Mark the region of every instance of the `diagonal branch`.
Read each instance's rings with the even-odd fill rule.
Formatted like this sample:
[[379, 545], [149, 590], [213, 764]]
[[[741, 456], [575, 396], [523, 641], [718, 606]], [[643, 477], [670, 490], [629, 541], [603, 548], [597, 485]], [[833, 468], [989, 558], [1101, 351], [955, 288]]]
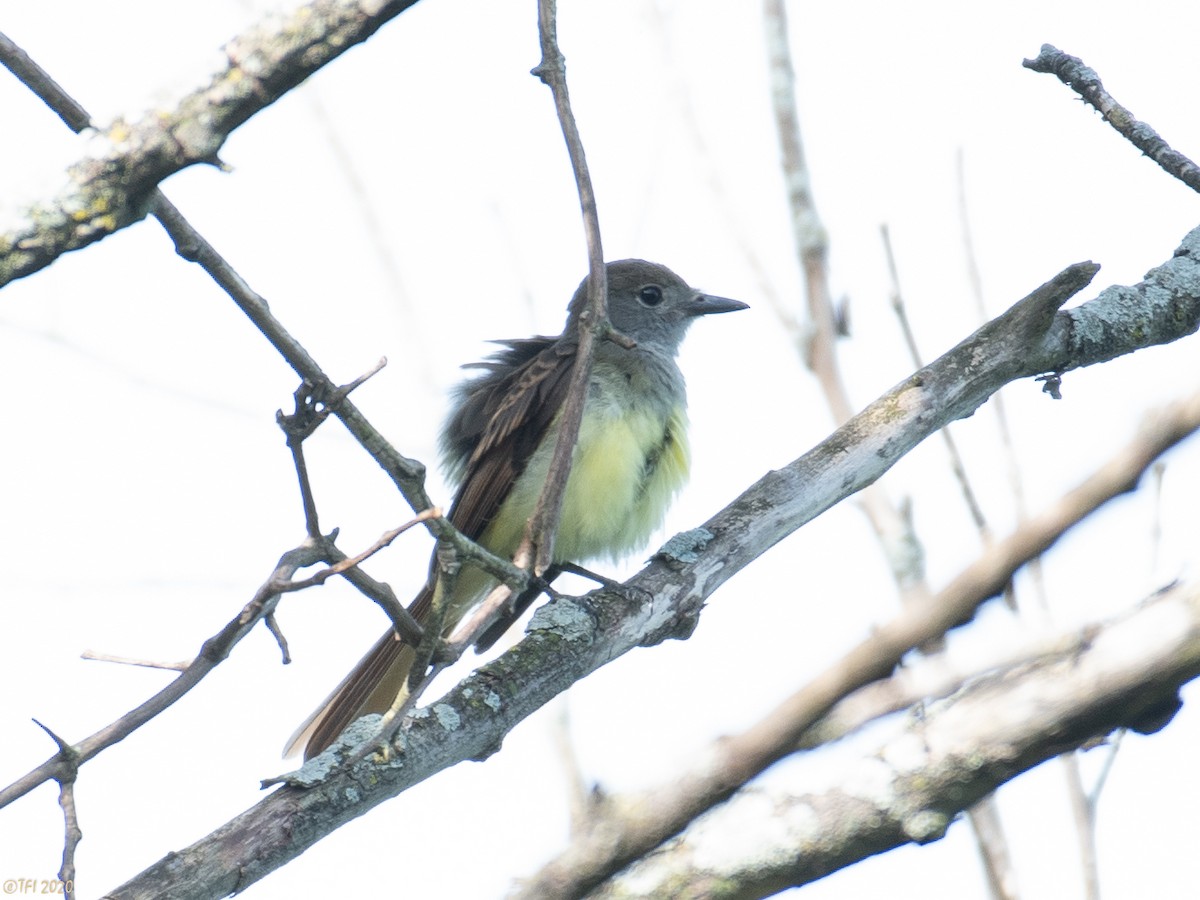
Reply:
[[[198, 162], [220, 165], [217, 154], [231, 132], [353, 46], [362, 42], [417, 0], [314, 0], [293, 10], [271, 14], [224, 45], [224, 64], [204, 83], [178, 99], [172, 108], [151, 110], [132, 122], [120, 118], [89, 136], [84, 154], [66, 171], [66, 183], [58, 194], [26, 209], [22, 222], [0, 236], [0, 286], [42, 269], [64, 253], [81, 248], [143, 218], [151, 208], [156, 187], [170, 175]], [[0, 61], [27, 83], [36, 68], [11, 40], [0, 34]], [[78, 105], [64, 120], [77, 132], [91, 125]], [[55, 93], [53, 80], [37, 81], [35, 91], [44, 100]]]
[[1008, 538], [989, 547], [977, 561], [926, 602], [910, 605], [744, 733], [722, 738], [696, 767], [674, 778], [669, 784], [637, 796], [621, 798], [591, 819], [590, 830], [523, 887], [520, 897], [578, 897], [668, 839], [699, 815], [730, 797], [736, 789], [793, 751], [807, 731], [835, 706], [838, 700], [876, 680], [887, 677], [907, 652], [972, 619], [978, 606], [1000, 593], [1019, 567], [1045, 552], [1068, 530], [1109, 500], [1134, 488], [1141, 476], [1159, 455], [1200, 428], [1200, 396], [1199, 392], [1149, 421], [1133, 441], [1083, 483]]
[[44, 763], [0, 791], [0, 809], [48, 780], [73, 778], [77, 768], [109, 747], [119, 742], [180, 699], [208, 675], [254, 627], [260, 620], [274, 611], [282, 593], [296, 588], [291, 578], [297, 571], [323, 560], [327, 556], [324, 538], [307, 538], [305, 542], [282, 555], [272, 573], [242, 610], [217, 634], [205, 641], [195, 659], [166, 687], [117, 720], [67, 749], [60, 745], [60, 751]]
[[1081, 96], [1083, 100], [1098, 110], [1109, 124], [1165, 171], [1196, 191], [1200, 191], [1200, 168], [1185, 155], [1175, 150], [1149, 125], [1140, 121], [1105, 89], [1098, 74], [1078, 58], [1065, 53], [1050, 44], [1044, 44], [1036, 58], [1023, 60], [1024, 67], [1040, 73], [1052, 74]]

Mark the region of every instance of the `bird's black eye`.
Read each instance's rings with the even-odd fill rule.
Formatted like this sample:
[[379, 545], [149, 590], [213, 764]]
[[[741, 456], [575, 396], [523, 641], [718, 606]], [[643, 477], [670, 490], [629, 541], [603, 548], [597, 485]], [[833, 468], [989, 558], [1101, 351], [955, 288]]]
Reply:
[[640, 302], [647, 307], [653, 307], [659, 305], [663, 299], [663, 293], [661, 288], [656, 285], [647, 285], [639, 290], [638, 295]]

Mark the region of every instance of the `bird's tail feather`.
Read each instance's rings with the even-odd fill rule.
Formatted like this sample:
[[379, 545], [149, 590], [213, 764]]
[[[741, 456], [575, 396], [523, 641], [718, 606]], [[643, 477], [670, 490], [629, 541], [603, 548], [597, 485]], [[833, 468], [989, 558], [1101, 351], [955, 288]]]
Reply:
[[[346, 727], [364, 715], [386, 712], [400, 692], [414, 661], [414, 650], [390, 629], [376, 643], [318, 708], [304, 721], [288, 740], [283, 755], [290, 756], [302, 749], [306, 760], [318, 755], [331, 745]], [[426, 589], [409, 608], [420, 622], [427, 616], [432, 593]]]

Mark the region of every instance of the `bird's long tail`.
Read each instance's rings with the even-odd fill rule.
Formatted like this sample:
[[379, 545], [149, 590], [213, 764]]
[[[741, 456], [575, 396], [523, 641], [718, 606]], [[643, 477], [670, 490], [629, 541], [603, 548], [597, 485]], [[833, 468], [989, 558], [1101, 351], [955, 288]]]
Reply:
[[[347, 726], [364, 715], [386, 712], [399, 694], [408, 676], [414, 661], [414, 649], [390, 629], [376, 643], [318, 708], [303, 722], [289, 740], [283, 752], [287, 757], [303, 748], [304, 760], [311, 759], [329, 747]], [[419, 622], [424, 622], [431, 604], [431, 592], [427, 587], [409, 608]]]

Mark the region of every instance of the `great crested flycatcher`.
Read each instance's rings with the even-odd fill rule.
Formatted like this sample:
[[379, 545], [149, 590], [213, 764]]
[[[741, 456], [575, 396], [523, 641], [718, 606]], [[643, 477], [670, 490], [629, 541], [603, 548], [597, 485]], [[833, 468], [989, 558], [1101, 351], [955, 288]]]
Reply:
[[[631, 349], [605, 339], [596, 345], [584, 411], [554, 542], [554, 562], [580, 561], [605, 556], [616, 559], [644, 545], [663, 520], [672, 499], [685, 482], [689, 471], [685, 382], [674, 357], [694, 318], [748, 308], [742, 302], [700, 293], [664, 266], [632, 258], [607, 264], [608, 316], [613, 327], [636, 343]], [[441, 450], [447, 475], [458, 487], [448, 518], [461, 532], [498, 556], [511, 557], [516, 551], [547, 476], [578, 345], [577, 318], [586, 306], [587, 278], [569, 304], [567, 322], [561, 336], [498, 341], [504, 348], [474, 367], [485, 371], [459, 385], [441, 435]], [[388, 710], [401, 691], [413, 662], [413, 650], [390, 629], [290, 739], [288, 754], [303, 746], [306, 760], [324, 750], [357, 717]], [[443, 623], [446, 635], [497, 582], [478, 568], [466, 565], [458, 573]], [[440, 585], [433, 565], [430, 580], [409, 608], [418, 621], [425, 621]], [[476, 648], [490, 646], [521, 613], [521, 609], [486, 632]]]

